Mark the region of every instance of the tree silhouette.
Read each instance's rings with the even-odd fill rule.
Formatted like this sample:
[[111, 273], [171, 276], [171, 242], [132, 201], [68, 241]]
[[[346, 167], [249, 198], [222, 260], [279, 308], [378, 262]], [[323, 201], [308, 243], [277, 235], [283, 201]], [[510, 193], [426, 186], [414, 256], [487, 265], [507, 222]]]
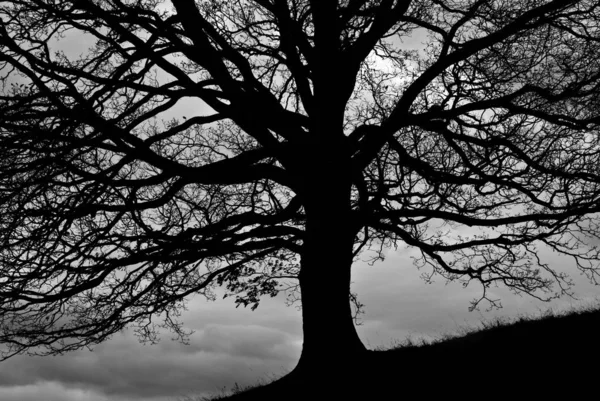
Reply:
[[[19, 353], [55, 354], [98, 343], [129, 325], [144, 340], [155, 340], [156, 318], [185, 340], [186, 333], [177, 318], [188, 296], [198, 293], [212, 299], [214, 286], [223, 285], [239, 304], [256, 307], [262, 295], [275, 295], [284, 286], [300, 288], [304, 342], [296, 373], [317, 372], [350, 362], [367, 351], [355, 331], [350, 298], [351, 265], [366, 249], [376, 250], [375, 261], [385, 248], [401, 243], [421, 250], [420, 264], [446, 279], [482, 285], [481, 301], [500, 306], [486, 291], [497, 283], [544, 300], [570, 293], [571, 279], [538, 258], [536, 246], [542, 245], [572, 257], [577, 268], [595, 282], [598, 276], [598, 212], [600, 208], [600, 7], [595, 0], [530, 0], [514, 2], [487, 0], [171, 0], [82, 0], [77, 1], [19, 0], [0, 3], [0, 72], [3, 85], [0, 100], [0, 317], [4, 359]], [[91, 46], [81, 54], [68, 54], [57, 49], [73, 37]], [[195, 114], [174, 115], [177, 106], [194, 98], [202, 104]], [[411, 49], [402, 42], [423, 37], [425, 46]]]

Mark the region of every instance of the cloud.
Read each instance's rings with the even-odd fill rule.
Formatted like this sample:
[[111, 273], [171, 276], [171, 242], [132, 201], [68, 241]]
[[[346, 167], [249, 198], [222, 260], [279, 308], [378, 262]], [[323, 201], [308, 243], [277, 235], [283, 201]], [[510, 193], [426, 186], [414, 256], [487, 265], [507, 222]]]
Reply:
[[190, 337], [190, 346], [168, 340], [168, 336], [156, 345], [141, 345], [132, 333], [125, 332], [96, 347], [93, 352], [82, 350], [55, 357], [32, 357], [18, 356], [0, 364], [0, 401], [18, 401], [48, 399], [39, 395], [47, 392], [57, 399], [101, 401], [108, 400], [142, 400], [172, 398], [182, 395], [200, 395], [231, 387], [237, 382], [241, 385], [250, 384], [274, 374], [283, 375], [293, 367], [299, 355], [300, 343], [294, 336], [276, 329], [254, 325], [231, 325], [210, 323]]
[[39, 383], [24, 385], [0, 386], [0, 399], [4, 401], [37, 401], [41, 400], [48, 401], [113, 401], [105, 396], [89, 390], [80, 389], [66, 388], [60, 383], [54, 382], [41, 382]]
[[295, 357], [299, 350], [296, 350], [290, 335], [280, 331], [260, 326], [228, 326], [212, 324], [206, 327], [202, 332], [198, 342], [204, 351], [230, 355], [243, 358], [252, 358], [280, 360], [286, 361]]
[[385, 261], [371, 267], [365, 263], [359, 263], [353, 269], [353, 291], [358, 292], [359, 300], [365, 304], [365, 314], [361, 316], [364, 324], [358, 327], [359, 335], [370, 348], [389, 347], [398, 342], [402, 342], [407, 337], [432, 339], [448, 333], [453, 334], [458, 332], [461, 327], [477, 326], [481, 321], [501, 317], [509, 318], [519, 315], [536, 315], [540, 312], [548, 309], [561, 310], [568, 309], [590, 301], [598, 295], [598, 288], [580, 275], [575, 267], [572, 259], [540, 247], [539, 256], [545, 261], [549, 262], [554, 270], [567, 272], [575, 282], [574, 291], [581, 302], [565, 297], [546, 303], [537, 300], [527, 295], [517, 296], [504, 287], [492, 287], [489, 292], [489, 297], [501, 299], [503, 308], [499, 310], [486, 311], [484, 306], [481, 311], [468, 312], [468, 307], [471, 300], [481, 295], [481, 287], [474, 283], [465, 288], [457, 283], [446, 284], [444, 279], [438, 277], [433, 284], [427, 284], [419, 277], [420, 272], [414, 265], [410, 257], [415, 251], [407, 248], [387, 253]]

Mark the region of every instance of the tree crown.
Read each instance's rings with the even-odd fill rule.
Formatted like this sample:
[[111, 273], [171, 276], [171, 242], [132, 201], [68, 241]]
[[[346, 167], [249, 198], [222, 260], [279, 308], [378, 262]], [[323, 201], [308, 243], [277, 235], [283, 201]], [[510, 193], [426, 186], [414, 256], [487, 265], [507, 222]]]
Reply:
[[[577, 267], [594, 281], [597, 277], [598, 212], [600, 208], [600, 58], [600, 6], [593, 0], [531, 0], [515, 2], [488, 0], [339, 0], [171, 0], [80, 0], [72, 2], [21, 0], [0, 2], [0, 272], [0, 340], [7, 345], [4, 357], [23, 352], [61, 352], [102, 341], [131, 323], [143, 339], [155, 339], [154, 315], [162, 315], [165, 325], [184, 338], [185, 332], [176, 318], [188, 295], [199, 293], [211, 299], [215, 285], [224, 285], [239, 304], [257, 306], [260, 296], [294, 288], [304, 246], [306, 217], [326, 199], [332, 182], [347, 182], [354, 257], [371, 248], [379, 259], [383, 248], [403, 243], [421, 250], [419, 263], [448, 279], [482, 284], [482, 300], [498, 305], [485, 291], [497, 282], [544, 300], [571, 291], [569, 278], [538, 258], [537, 244], [574, 257]], [[66, 47], [75, 38], [89, 44], [89, 49], [75, 54]], [[192, 98], [199, 102], [190, 114], [177, 111]], [[425, 45], [412, 48], [404, 43], [421, 39]]]

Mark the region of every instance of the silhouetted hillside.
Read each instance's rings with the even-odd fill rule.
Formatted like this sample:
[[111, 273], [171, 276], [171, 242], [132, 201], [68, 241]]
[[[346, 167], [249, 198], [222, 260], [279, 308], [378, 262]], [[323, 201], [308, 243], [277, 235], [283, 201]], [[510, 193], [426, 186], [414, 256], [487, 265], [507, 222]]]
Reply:
[[412, 344], [408, 342], [398, 347], [383, 351], [371, 351], [364, 361], [360, 361], [348, 372], [334, 372], [319, 383], [312, 381], [292, 382], [285, 378], [226, 397], [216, 397], [209, 400], [230, 401], [312, 399], [367, 400], [392, 399], [405, 400], [445, 398], [450, 400], [457, 399], [540, 399], [544, 398], [597, 399], [600, 382], [600, 306], [559, 314], [548, 313], [536, 318], [522, 317], [510, 322], [498, 320], [487, 322], [461, 336], [448, 336], [430, 343]]

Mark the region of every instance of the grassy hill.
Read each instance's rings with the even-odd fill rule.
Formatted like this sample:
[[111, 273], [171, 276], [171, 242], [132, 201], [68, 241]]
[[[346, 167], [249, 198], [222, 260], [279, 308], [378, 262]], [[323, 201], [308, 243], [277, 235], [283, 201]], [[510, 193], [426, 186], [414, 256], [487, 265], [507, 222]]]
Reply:
[[370, 351], [365, 360], [358, 361], [351, 374], [333, 372], [319, 383], [309, 382], [288, 382], [284, 378], [251, 388], [234, 390], [234, 395], [209, 398], [199, 398], [198, 401], [292, 400], [297, 399], [381, 400], [447, 399], [554, 399], [600, 399], [600, 305], [557, 314], [549, 312], [535, 318], [523, 316], [511, 321], [497, 320], [482, 323], [481, 327], [462, 331], [461, 335], [449, 335], [431, 342], [415, 343], [408, 341], [392, 349]]

